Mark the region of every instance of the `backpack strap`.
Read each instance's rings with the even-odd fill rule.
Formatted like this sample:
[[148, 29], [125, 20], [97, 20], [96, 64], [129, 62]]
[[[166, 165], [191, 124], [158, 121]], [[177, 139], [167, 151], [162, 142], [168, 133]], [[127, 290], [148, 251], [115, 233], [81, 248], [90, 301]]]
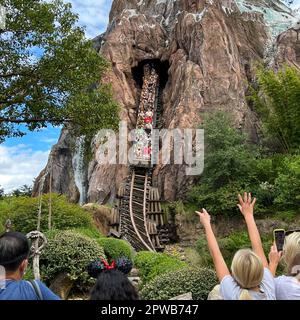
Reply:
[[38, 284], [36, 281], [37, 280], [30, 280], [28, 281], [27, 281], [31, 286], [33, 289], [35, 293], [38, 298], [38, 300], [44, 300], [43, 297], [42, 293]]

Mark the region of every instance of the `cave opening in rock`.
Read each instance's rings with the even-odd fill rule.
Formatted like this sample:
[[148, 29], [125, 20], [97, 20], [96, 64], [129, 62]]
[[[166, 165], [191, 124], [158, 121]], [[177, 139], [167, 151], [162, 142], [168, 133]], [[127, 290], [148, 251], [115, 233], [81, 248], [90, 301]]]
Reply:
[[[151, 129], [153, 124], [153, 128], [161, 128], [163, 124], [162, 118], [163, 110], [163, 101], [162, 97], [163, 95], [163, 91], [168, 81], [168, 72], [170, 67], [169, 60], [162, 61], [158, 59], [145, 59], [147, 60], [140, 61], [136, 67], [132, 68], [132, 75], [138, 89], [137, 94], [138, 94], [137, 101], [139, 105], [137, 109], [137, 122], [139, 122], [139, 112], [141, 112], [143, 108], [142, 97], [142, 93], [146, 88], [143, 89], [144, 84], [143, 81], [146, 81], [146, 87], [150, 80], [152, 75], [148, 74], [147, 77], [145, 73], [149, 67], [150, 73], [154, 69], [158, 77], [158, 84], [155, 101], [153, 104], [154, 109], [153, 112], [153, 123], [150, 125]], [[150, 96], [154, 93], [148, 92], [146, 94], [148, 102], [152, 103]], [[144, 103], [145, 101], [145, 94], [144, 96]], [[139, 123], [136, 124], [139, 126]]]
[[168, 71], [170, 67], [169, 61], [165, 60], [166, 61], [162, 61], [158, 59], [147, 59], [139, 62], [137, 66], [132, 68], [132, 72], [133, 78], [140, 89], [142, 88], [143, 82], [144, 66], [148, 64], [149, 64], [155, 69], [159, 76], [160, 80], [160, 88], [162, 91], [165, 87], [168, 80]]

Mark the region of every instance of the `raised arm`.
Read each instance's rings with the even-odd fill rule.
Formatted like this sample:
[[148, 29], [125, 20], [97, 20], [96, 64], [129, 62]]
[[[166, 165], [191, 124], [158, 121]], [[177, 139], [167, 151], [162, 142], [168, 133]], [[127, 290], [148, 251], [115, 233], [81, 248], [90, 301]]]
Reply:
[[211, 255], [213, 259], [214, 264], [219, 281], [221, 282], [223, 278], [227, 275], [230, 275], [230, 273], [218, 245], [216, 238], [212, 229], [210, 220], [210, 216], [204, 208], [202, 212], [200, 212], [196, 211], [200, 218], [200, 222], [201, 222], [203, 226], [205, 231], [209, 249]]
[[238, 206], [245, 219], [252, 247], [252, 249], [261, 259], [264, 266], [264, 267], [268, 267], [268, 262], [264, 252], [262, 244], [260, 235], [253, 215], [254, 207], [256, 201], [255, 197], [252, 202], [251, 193], [250, 194], [244, 193], [244, 197], [243, 199], [241, 195], [238, 195], [239, 201], [239, 202]]
[[269, 269], [274, 277], [276, 276], [276, 273], [279, 262], [281, 258], [282, 252], [283, 251], [278, 252], [277, 247], [275, 242], [271, 248], [269, 255]]

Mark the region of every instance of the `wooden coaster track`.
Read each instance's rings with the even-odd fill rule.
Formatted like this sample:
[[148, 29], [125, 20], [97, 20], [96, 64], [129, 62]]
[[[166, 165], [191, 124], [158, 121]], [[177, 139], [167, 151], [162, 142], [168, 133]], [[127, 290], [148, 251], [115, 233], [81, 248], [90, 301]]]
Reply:
[[128, 179], [125, 186], [120, 188], [118, 196], [119, 200], [119, 209], [120, 219], [119, 230], [123, 238], [130, 242], [136, 250], [162, 251], [164, 248], [163, 244], [167, 242], [167, 238], [165, 233], [159, 231], [166, 230], [161, 207], [158, 190], [155, 188], [151, 187], [151, 170], [142, 168], [136, 168], [132, 170], [131, 175]]
[[[152, 170], [151, 159], [143, 159], [138, 152], [137, 159], [137, 163], [131, 168], [131, 172], [126, 181], [120, 188], [118, 194], [118, 209], [113, 209], [112, 216], [111, 227], [113, 228], [111, 234], [117, 234], [129, 242], [136, 250], [163, 251], [165, 245], [169, 240], [168, 233], [160, 200], [159, 191], [152, 184]], [[154, 68], [147, 64], [145, 71], [144, 82], [142, 96], [147, 98], [140, 102], [140, 109], [138, 115], [138, 123], [137, 128], [140, 130], [145, 130], [146, 134], [151, 137], [151, 131], [155, 126], [160, 125], [159, 121], [161, 110], [161, 99], [159, 87], [159, 78]], [[149, 151], [149, 140], [145, 139], [145, 145]], [[143, 116], [145, 113], [145, 127], [143, 127]], [[151, 124], [149, 130], [149, 119], [151, 119]], [[138, 140], [141, 144], [144, 140]], [[152, 118], [149, 114], [153, 115]]]

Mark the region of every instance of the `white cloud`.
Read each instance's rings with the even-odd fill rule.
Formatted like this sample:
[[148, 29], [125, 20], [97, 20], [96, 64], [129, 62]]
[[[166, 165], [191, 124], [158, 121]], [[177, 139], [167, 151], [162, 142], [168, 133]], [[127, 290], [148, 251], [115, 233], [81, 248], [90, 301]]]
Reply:
[[295, 0], [293, 4], [290, 6], [293, 8], [299, 8], [300, 6], [300, 0]]
[[109, 13], [111, 6], [112, 0], [84, 0], [86, 1], [78, 0], [66, 0], [66, 2], [70, 2], [72, 4], [73, 12], [79, 14], [79, 21], [80, 25], [86, 27], [86, 34], [88, 38], [92, 38], [104, 32], [107, 26], [109, 18]]
[[0, 145], [0, 185], [4, 188], [5, 192], [9, 192], [25, 184], [32, 185], [32, 181], [40, 172], [44, 167], [47, 162], [48, 157], [50, 150], [46, 151], [34, 151], [26, 146], [28, 145], [20, 144], [15, 146], [11, 147]]

